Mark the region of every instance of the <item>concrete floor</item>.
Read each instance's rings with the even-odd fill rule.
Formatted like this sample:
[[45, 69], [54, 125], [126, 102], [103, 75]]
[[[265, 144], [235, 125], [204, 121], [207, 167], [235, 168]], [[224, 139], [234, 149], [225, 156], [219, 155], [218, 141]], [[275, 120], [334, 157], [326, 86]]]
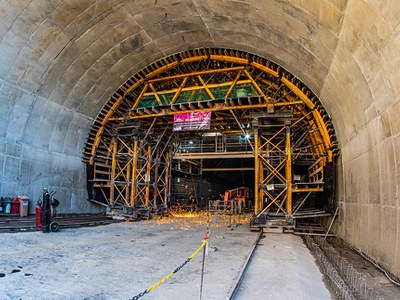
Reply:
[[[22, 233], [15, 234], [5, 233], [0, 235], [0, 299], [128, 299], [155, 283], [172, 271], [189, 257], [201, 243], [205, 229], [204, 218], [169, 218], [157, 221], [112, 224], [107, 226], [64, 230], [57, 233], [44, 234], [40, 232]], [[292, 299], [310, 299], [315, 296], [322, 295], [320, 299], [329, 299], [329, 293], [323, 290], [322, 277], [311, 256], [299, 238], [286, 235], [268, 235], [254, 261], [264, 266], [258, 282], [263, 285], [262, 278], [274, 284], [275, 288], [273, 295], [277, 295], [284, 287], [275, 284], [281, 281], [291, 282], [293, 293]], [[249, 231], [245, 224], [230, 231], [222, 218], [211, 227], [210, 250], [206, 260], [206, 268], [203, 293], [203, 299], [224, 299], [232, 286], [235, 278], [242, 266], [257, 234]], [[192, 261], [166, 282], [147, 295], [142, 299], [199, 299], [201, 265], [201, 252]], [[244, 289], [242, 299], [263, 299], [271, 293], [253, 297], [257, 292]], [[250, 276], [257, 275], [261, 270], [255, 270]]]
[[304, 244], [301, 238], [297, 236], [288, 234], [276, 234], [266, 233], [264, 239], [261, 240], [254, 254], [253, 260], [246, 273], [236, 298], [238, 300], [275, 299], [273, 300], [300, 299], [314, 300], [331, 299], [330, 293], [327, 289], [323, 281], [323, 276], [316, 265], [313, 257]]

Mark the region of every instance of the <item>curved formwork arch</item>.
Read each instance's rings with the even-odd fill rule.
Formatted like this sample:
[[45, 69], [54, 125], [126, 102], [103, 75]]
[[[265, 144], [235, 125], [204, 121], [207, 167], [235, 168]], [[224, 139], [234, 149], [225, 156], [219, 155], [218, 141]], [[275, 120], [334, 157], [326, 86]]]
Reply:
[[[91, 128], [84, 152], [84, 161], [88, 166], [89, 197], [110, 207], [121, 207], [130, 214], [144, 212], [147, 216], [155, 212], [166, 212], [171, 198], [171, 173], [175, 167], [174, 161], [188, 160], [201, 171], [201, 160], [221, 157], [240, 158], [252, 158], [254, 173], [254, 213], [258, 216], [270, 211], [294, 218], [311, 194], [324, 195], [324, 212], [333, 203], [333, 165], [338, 149], [332, 121], [316, 95], [296, 77], [275, 63], [247, 52], [227, 49], [196, 49], [175, 54], [155, 62], [131, 77], [114, 93], [104, 107]], [[176, 127], [176, 117], [185, 114], [209, 114], [211, 118], [205, 129], [185, 130]], [[207, 150], [205, 146], [212, 135], [215, 141], [220, 138], [222, 147]], [[233, 146], [227, 142], [235, 136], [245, 138], [244, 144]]]

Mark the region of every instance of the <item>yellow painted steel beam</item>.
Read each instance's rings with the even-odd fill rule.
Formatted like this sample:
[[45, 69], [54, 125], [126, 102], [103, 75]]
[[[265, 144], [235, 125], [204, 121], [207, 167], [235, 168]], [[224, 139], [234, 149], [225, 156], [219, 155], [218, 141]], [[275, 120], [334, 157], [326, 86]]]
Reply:
[[[321, 128], [316, 121], [315, 118], [314, 114], [315, 110], [313, 110], [309, 112], [302, 106], [297, 106], [297, 109], [304, 115], [302, 116], [307, 116], [312, 115], [313, 119], [309, 120], [308, 117], [304, 118], [305, 122], [308, 124], [310, 133], [309, 136], [311, 140], [313, 145], [317, 145], [320, 144], [319, 140], [323, 141], [322, 137], [320, 132]], [[317, 154], [325, 154], [327, 150], [324, 146], [321, 146], [316, 148], [315, 150]]]
[[284, 213], [286, 213], [286, 211], [283, 206], [283, 205], [285, 201], [284, 199], [281, 203], [277, 202], [278, 199], [282, 196], [283, 196], [286, 191], [286, 188], [281, 191], [276, 197], [274, 197], [264, 188], [261, 189], [261, 190], [271, 201], [259, 214], [259, 215], [268, 209], [273, 204], [275, 204], [278, 208], [278, 213], [280, 210]]
[[[232, 85], [233, 81], [226, 81], [228, 82], [218, 83], [211, 83], [207, 84], [207, 87], [211, 89], [216, 88], [228, 86]], [[203, 86], [199, 85], [194, 85], [196, 86], [191, 86], [182, 88], [181, 92], [192, 91], [200, 90], [205, 89]], [[180, 89], [178, 88], [173, 88], [175, 89], [167, 90], [163, 90], [157, 91], [158, 95], [162, 95], [175, 93]], [[251, 80], [247, 79], [245, 80], [240, 80], [235, 84], [239, 85], [242, 85], [251, 83]], [[143, 95], [145, 96], [154, 96], [154, 92], [148, 92]], [[184, 77], [187, 79], [190, 77]], [[173, 104], [172, 100], [170, 104]], [[229, 97], [224, 97], [227, 98]]]
[[106, 125], [109, 119], [112, 115], [118, 108], [121, 103], [124, 99], [124, 96], [139, 86], [145, 81], [142, 79], [140, 80], [139, 80], [132, 85], [126, 90], [124, 95], [119, 97], [109, 110], [104, 118], [101, 123], [103, 126]]
[[262, 95], [265, 101], [265, 103], [269, 103], [270, 102], [268, 98], [264, 93], [260, 87], [253, 78], [250, 73], [246, 70], [244, 70], [244, 72], [246, 75], [252, 82], [255, 88], [256, 88], [260, 95]]
[[[180, 110], [173, 106], [169, 110], [168, 108], [164, 109], [159, 113], [155, 113], [138, 115], [132, 115], [128, 118], [132, 120], [138, 119], [149, 118], [173, 115], [177, 114], [194, 112], [213, 111], [219, 111], [232, 110], [230, 109], [236, 110], [247, 109], [266, 108], [266, 104], [257, 104], [245, 105], [231, 106], [224, 103], [212, 103], [212, 101], [209, 101], [210, 105], [211, 104], [215, 106], [206, 108], [198, 109], [190, 109]], [[294, 105], [299, 105], [303, 104], [302, 101], [295, 101], [297, 102], [285, 103], [284, 104], [278, 103], [274, 104], [275, 107]], [[122, 121], [126, 118], [120, 117], [116, 118], [110, 118], [110, 121]], [[133, 110], [132, 113], [136, 113]], [[174, 109], [177, 110], [170, 111]]]
[[294, 193], [298, 193], [313, 192], [323, 192], [323, 188], [294, 188], [292, 192]]
[[157, 207], [157, 198], [159, 190], [158, 187], [159, 174], [160, 150], [161, 149], [157, 148], [156, 153], [156, 157], [154, 161], [154, 174], [153, 197], [153, 208], [156, 209]]
[[286, 139], [285, 143], [286, 153], [287, 153], [286, 158], [285, 175], [287, 183], [287, 190], [286, 205], [286, 209], [289, 216], [293, 215], [292, 214], [292, 159], [291, 140], [291, 136], [290, 127], [288, 124], [286, 127], [285, 139]]
[[291, 90], [292, 90], [294, 94], [300, 98], [310, 109], [314, 109], [315, 105], [314, 104], [299, 88], [286, 78], [282, 77], [281, 79], [284, 84]]
[[209, 95], [210, 99], [214, 100], [215, 98], [211, 91], [208, 87], [206, 83], [204, 81], [200, 75], [197, 76], [197, 77], [203, 86], [206, 90], [207, 94]]
[[206, 55], [198, 55], [200, 56], [195, 56], [182, 59], [181, 62], [182, 63], [188, 63], [197, 62], [199, 61], [208, 59], [208, 56]]
[[169, 152], [168, 151], [166, 155], [165, 168], [165, 172], [164, 177], [165, 175], [164, 181], [165, 181], [164, 200], [164, 205], [167, 206], [169, 196], [170, 192], [170, 174], [171, 174], [170, 170], [172, 162], [171, 160], [171, 156]]
[[275, 71], [267, 67], [256, 62], [251, 62], [250, 65], [251, 65], [258, 69], [275, 77], [279, 77], [278, 72]]
[[327, 149], [329, 149], [331, 146], [330, 136], [327, 130], [325, 123], [322, 118], [320, 114], [317, 110], [314, 110], [313, 113], [315, 120], [319, 128], [324, 142]]
[[266, 158], [262, 157], [261, 158], [265, 166], [267, 167], [270, 172], [266, 178], [265, 177], [265, 182], [269, 182], [271, 179], [275, 178], [279, 179], [282, 183], [286, 183], [286, 178], [282, 175], [280, 174], [280, 170], [284, 167], [285, 163], [285, 161], [284, 159], [275, 167], [268, 162]]
[[272, 147], [273, 148], [268, 150], [271, 151], [275, 150], [282, 153], [286, 153], [281, 149], [279, 147], [281, 143], [282, 145], [283, 141], [284, 140], [280, 140], [278, 143], [274, 143], [270, 142], [276, 137], [272, 137], [272, 138], [266, 141], [267, 142], [263, 144], [263, 146], [266, 145], [271, 145]]
[[206, 74], [223, 73], [233, 71], [244, 70], [244, 66], [240, 66], [238, 67], [225, 68], [217, 69], [211, 69], [200, 71], [199, 71], [188, 73], [173, 75], [160, 78], [156, 78], [154, 79], [148, 80], [149, 83], [153, 83], [158, 82], [167, 81], [186, 77], [202, 75]]
[[148, 74], [146, 76], [147, 79], [151, 78], [160, 74], [178, 65], [179, 63], [180, 62], [176, 61], [174, 62], [173, 62], [163, 66]]
[[[128, 183], [132, 182], [131, 181], [131, 176], [132, 170], [131, 172], [132, 161], [130, 160], [127, 165], [128, 165], [126, 169], [126, 180]], [[128, 205], [128, 200], [130, 197], [130, 188], [131, 188], [130, 184], [128, 184], [127, 183], [125, 190], [125, 199]]]
[[[116, 164], [117, 162], [116, 173], [115, 178], [117, 178], [121, 175], [124, 175], [124, 172], [128, 167], [131, 162], [132, 159], [127, 162], [129, 163], [127, 163], [121, 168], [120, 164], [119, 163], [117, 159], [117, 161]], [[117, 152], [117, 154], [121, 154], [119, 153]], [[118, 169], [118, 174], [117, 172]]]
[[[102, 112], [99, 117], [102, 126], [98, 128], [95, 137], [87, 143], [85, 155], [90, 154], [89, 163], [94, 165], [98, 150], [100, 155], [114, 155], [114, 173], [111, 177], [115, 181], [123, 176], [128, 181], [132, 181], [132, 185], [128, 185], [120, 191], [121, 183], [110, 184], [110, 202], [120, 201], [122, 197], [126, 203], [129, 193], [131, 206], [135, 205], [135, 199], [139, 199], [141, 204], [149, 204], [149, 194], [151, 190], [147, 182], [154, 167], [154, 163], [150, 164], [151, 168], [148, 173], [148, 162], [143, 164], [142, 172], [142, 179], [140, 179], [137, 169], [138, 162], [142, 166], [134, 157], [124, 166], [118, 162], [119, 152], [113, 153], [117, 143], [109, 145], [109, 152], [105, 152], [99, 145], [104, 142], [110, 137], [111, 132], [105, 133], [105, 125], [110, 121], [122, 121], [126, 118], [115, 117], [116, 112], [124, 114], [130, 110], [128, 117], [132, 120], [146, 119], [144, 124], [153, 118], [164, 116], [170, 116], [180, 113], [207, 111], [213, 111], [213, 117], [218, 114], [224, 122], [224, 111], [241, 110], [238, 114], [241, 118], [247, 116], [249, 110], [266, 110], [271, 98], [265, 96], [275, 94], [277, 103], [271, 105], [280, 112], [280, 107], [290, 107], [295, 113], [291, 121], [296, 121], [299, 115], [311, 115], [302, 119], [300, 126], [310, 128], [310, 132], [305, 141], [306, 145], [314, 146], [310, 150], [315, 156], [326, 155], [325, 165], [327, 161], [333, 161], [333, 157], [331, 136], [327, 129], [328, 128], [317, 107], [317, 101], [304, 92], [304, 85], [290, 80], [281, 76], [280, 72], [276, 71], [276, 66], [270, 69], [269, 64], [264, 65], [246, 58], [236, 57], [227, 52], [211, 50], [207, 51], [197, 50], [178, 56], [173, 56], [167, 60], [160, 60], [142, 72], [141, 79], [131, 79], [125, 83], [110, 101], [111, 108], [107, 111]], [[288, 214], [292, 215], [292, 200], [289, 194], [303, 192], [320, 192], [322, 188], [318, 186], [297, 187], [289, 178], [289, 166], [287, 161], [292, 159], [284, 160], [282, 165], [277, 168], [266, 164], [267, 160], [263, 156], [263, 148], [269, 144], [262, 142], [264, 138], [258, 131], [258, 150], [257, 158], [259, 163], [255, 167], [258, 171], [258, 177], [255, 173], [255, 188], [255, 192], [258, 196], [255, 200], [255, 213], [263, 210], [263, 192], [260, 184], [276, 178], [280, 179], [279, 174], [285, 179], [286, 189], [275, 200], [279, 209], [284, 211], [284, 205]], [[253, 104], [246, 105], [247, 101], [227, 99], [223, 102], [217, 101], [210, 101], [176, 104], [183, 92], [193, 93], [188, 98], [189, 102], [194, 98], [197, 90], [205, 90], [210, 98], [214, 100], [214, 88], [224, 87], [226, 99], [239, 84], [252, 85], [262, 97], [249, 101]], [[183, 74], [176, 74], [174, 67], [180, 64], [193, 63], [203, 60], [216, 60], [225, 62], [234, 67], [211, 70], [204, 70]], [[158, 104], [164, 107], [156, 109], [152, 108], [137, 109], [144, 97], [153, 96]], [[229, 72], [229, 76], [222, 74], [228, 80], [234, 80], [221, 83], [212, 83], [213, 77], [206, 83], [207, 74]], [[139, 95], [130, 109], [123, 104], [126, 95], [135, 89]], [[287, 140], [281, 141], [284, 145], [271, 142], [271, 151], [288, 149]], [[196, 77], [201, 84], [191, 87], [185, 86], [192, 77]], [[252, 70], [258, 73], [263, 72], [268, 75], [261, 78], [253, 78]], [[174, 89], [164, 90], [168, 80], [174, 81]], [[141, 191], [136, 191], [137, 181], [146, 182]], [[166, 165], [165, 174], [165, 184], [170, 183]], [[280, 90], [283, 94], [276, 94], [282, 84], [289, 89]], [[159, 120], [167, 120], [168, 126], [172, 123], [171, 118], [160, 118]], [[177, 75], [163, 77], [170, 69], [174, 69], [168, 73]], [[150, 162], [152, 154], [147, 153]], [[163, 189], [157, 196], [162, 197]], [[278, 201], [283, 200], [280, 208]], [[290, 164], [291, 171], [290, 176], [294, 173]], [[139, 153], [137, 148], [133, 155]], [[166, 199], [168, 191], [164, 190]], [[146, 154], [142, 153], [141, 157], [146, 157]], [[130, 104], [127, 98], [125, 104]], [[124, 105], [118, 110], [120, 104]], [[214, 53], [226, 53], [220, 55]], [[113, 196], [111, 201], [111, 189]], [[155, 199], [157, 193], [153, 193]], [[117, 192], [121, 197], [116, 196]], [[290, 155], [294, 155], [290, 150]], [[106, 138], [102, 138], [103, 134]]]
[[117, 161], [116, 162], [117, 146], [117, 142], [115, 138], [113, 138], [112, 141], [112, 161], [110, 179], [110, 204], [112, 207], [114, 203], [115, 181], [115, 177]]
[[163, 104], [157, 93], [156, 89], [154, 88], [153, 84], [150, 83], [149, 85], [152, 91], [153, 91], [153, 95], [154, 95], [159, 105], [163, 105]]
[[92, 145], [90, 161], [90, 165], [93, 165], [94, 163], [94, 159], [100, 140], [102, 135], [104, 131], [104, 126], [103, 126], [99, 128], [96, 134], [93, 145]]
[[231, 56], [225, 55], [210, 55], [210, 59], [212, 59], [216, 60], [229, 62], [246, 65], [247, 63], [248, 65], [248, 59], [245, 59]]
[[333, 151], [329, 150], [331, 151], [328, 151], [328, 162], [333, 162]]
[[115, 199], [116, 199], [115, 202], [116, 202], [120, 199], [121, 199], [125, 202], [124, 203], [128, 205], [127, 198], [125, 198], [124, 193], [123, 194], [124, 190], [128, 187], [125, 185], [123, 185], [121, 190], [118, 185], [119, 184], [115, 184], [114, 186], [116, 191], [117, 191], [118, 195]]
[[238, 74], [234, 80], [231, 84], [226, 94], [225, 93], [225, 98], [231, 97], [230, 96], [232, 91], [235, 86], [240, 78], [242, 74], [241, 70], [240, 72], [239, 70]]
[[[104, 118], [101, 123], [103, 126], [106, 125], [109, 119], [112, 115], [118, 108], [121, 103], [124, 99], [125, 95], [129, 93], [141, 85], [144, 81], [144, 79], [139, 79], [127, 89], [125, 91], [123, 96], [119, 96], [115, 102], [109, 110]], [[173, 62], [158, 69], [146, 75], [147, 79], [157, 75], [177, 65], [180, 62]], [[191, 60], [187, 60], [188, 62]], [[198, 58], [201, 59], [203, 58]]]
[[[263, 139], [267, 141], [263, 145], [264, 148], [267, 144], [272, 146], [273, 148], [278, 150], [281, 151], [279, 147], [278, 147], [282, 141], [277, 144], [276, 144], [272, 142], [273, 140], [274, 139], [285, 130], [285, 127], [282, 127], [281, 129], [276, 132], [273, 136], [267, 139], [268, 138], [263, 137]], [[269, 149], [270, 151], [273, 149]]]
[[[264, 179], [264, 170], [262, 161], [260, 159], [259, 164], [259, 171], [258, 169], [259, 175], [259, 183], [263, 183]], [[259, 192], [259, 200], [258, 198], [259, 204], [259, 210], [262, 210], [264, 205], [263, 197], [263, 193], [261, 192]]]
[[[310, 109], [314, 109], [315, 105], [299, 88], [286, 78], [283, 77], [281, 80], [290, 90], [292, 90], [294, 94], [304, 101], [304, 102]], [[319, 128], [325, 144], [327, 148], [331, 148], [331, 143], [329, 134], [326, 128], [325, 122], [323, 120], [320, 114], [317, 110], [314, 110], [313, 113], [315, 121], [316, 121]]]
[[258, 128], [254, 129], [254, 167], [255, 165], [254, 174], [255, 181], [254, 190], [254, 199], [255, 203], [254, 208], [254, 214], [257, 215], [260, 211], [261, 210], [259, 202], [259, 182], [260, 178], [259, 171], [260, 164], [259, 159], [259, 139]]
[[150, 145], [148, 146], [147, 155], [146, 169], [145, 180], [146, 184], [145, 193], [145, 206], [148, 207], [149, 207], [150, 199], [150, 190], [151, 172], [151, 167], [152, 153], [152, 149]]
[[137, 193], [137, 173], [138, 153], [138, 140], [134, 140], [133, 151], [132, 170], [132, 174], [131, 178], [132, 178], [130, 194], [130, 206], [133, 207], [135, 206], [135, 200]]
[[174, 104], [178, 98], [182, 91], [188, 79], [188, 77], [184, 78], [181, 84], [177, 90], [176, 91], [174, 95], [172, 100], [171, 100], [170, 104]]
[[144, 87], [135, 101], [135, 102], [132, 107], [132, 109], [135, 109], [138, 105], [142, 99], [149, 85], [149, 83], [146, 83]]

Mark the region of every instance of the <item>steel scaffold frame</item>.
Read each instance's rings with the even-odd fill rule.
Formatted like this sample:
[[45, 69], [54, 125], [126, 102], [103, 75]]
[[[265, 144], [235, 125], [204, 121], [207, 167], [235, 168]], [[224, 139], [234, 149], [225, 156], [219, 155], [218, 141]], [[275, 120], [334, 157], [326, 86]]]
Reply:
[[[245, 52], [223, 49], [197, 49], [176, 54], [156, 62], [134, 75], [118, 89], [106, 104], [93, 125], [84, 152], [84, 161], [95, 169], [91, 180], [94, 188], [100, 189], [106, 204], [113, 208], [119, 206], [138, 211], [152, 212], [161, 207], [164, 211], [168, 207], [172, 161], [178, 146], [177, 140], [192, 133], [175, 133], [176, 139], [172, 139], [172, 119], [175, 114], [211, 111], [213, 116], [211, 130], [237, 131], [244, 135], [253, 134], [254, 142], [247, 141], [252, 149], [254, 160], [255, 197], [254, 210], [255, 216], [274, 208], [275, 215], [281, 213], [292, 218], [308, 198], [309, 193], [323, 192], [324, 188], [324, 170], [338, 152], [333, 126], [328, 115], [316, 96], [293, 75], [272, 62]], [[308, 167], [308, 182], [295, 182], [293, 166], [300, 162]], [[204, 159], [200, 152], [192, 155], [183, 153], [190, 159]], [[119, 132], [117, 128], [136, 128], [135, 133]], [[263, 123], [273, 123], [269, 127]], [[306, 195], [299, 198], [295, 194]]]

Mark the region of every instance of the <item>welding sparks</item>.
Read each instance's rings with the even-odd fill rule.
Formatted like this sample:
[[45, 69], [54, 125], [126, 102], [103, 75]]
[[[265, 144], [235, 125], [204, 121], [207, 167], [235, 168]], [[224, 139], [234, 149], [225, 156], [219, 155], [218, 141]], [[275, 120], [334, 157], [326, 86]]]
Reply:
[[202, 215], [201, 213], [197, 212], [172, 212], [171, 210], [170, 214], [172, 217], [179, 218], [192, 218], [201, 217]]
[[208, 220], [210, 227], [228, 227], [232, 225], [232, 223], [239, 224], [248, 224], [251, 218], [251, 214], [242, 214], [235, 217], [235, 220], [232, 216], [225, 214], [218, 214], [218, 218], [214, 218], [214, 215], [209, 215], [209, 211], [188, 211], [179, 209], [177, 210], [170, 210], [168, 217], [153, 218], [152, 220], [143, 221], [145, 224], [160, 225], [166, 224], [171, 225], [171, 230], [175, 229], [188, 230], [206, 226]]

